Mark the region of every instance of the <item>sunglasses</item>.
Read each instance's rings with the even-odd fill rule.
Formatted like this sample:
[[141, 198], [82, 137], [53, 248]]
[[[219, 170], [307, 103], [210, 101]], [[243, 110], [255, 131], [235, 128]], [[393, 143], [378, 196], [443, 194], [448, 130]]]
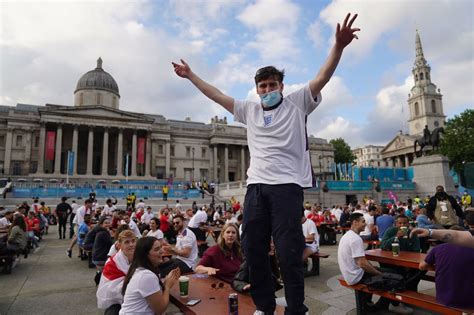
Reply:
[[224, 283], [222, 282], [218, 282], [220, 283], [212, 283], [211, 286], [212, 288], [217, 289], [222, 289], [224, 287]]

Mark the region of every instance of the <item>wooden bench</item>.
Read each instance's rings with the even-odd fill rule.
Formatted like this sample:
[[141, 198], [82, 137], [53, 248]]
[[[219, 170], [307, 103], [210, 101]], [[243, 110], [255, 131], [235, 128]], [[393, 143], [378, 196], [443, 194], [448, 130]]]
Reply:
[[474, 309], [463, 309], [447, 307], [437, 302], [435, 296], [418, 292], [405, 290], [405, 291], [393, 293], [388, 291], [379, 291], [369, 290], [367, 286], [363, 284], [349, 285], [344, 279], [339, 279], [340, 284], [345, 287], [355, 290], [357, 310], [358, 315], [364, 314], [362, 307], [360, 292], [363, 292], [380, 296], [394, 301], [401, 302], [412, 305], [441, 314], [470, 314], [474, 313]]
[[308, 271], [307, 269], [305, 272], [305, 277], [307, 277], [316, 276], [320, 274], [320, 258], [328, 258], [329, 256], [329, 254], [325, 254], [320, 252], [318, 252], [308, 257], [310, 258], [312, 262], [312, 266], [311, 270]]

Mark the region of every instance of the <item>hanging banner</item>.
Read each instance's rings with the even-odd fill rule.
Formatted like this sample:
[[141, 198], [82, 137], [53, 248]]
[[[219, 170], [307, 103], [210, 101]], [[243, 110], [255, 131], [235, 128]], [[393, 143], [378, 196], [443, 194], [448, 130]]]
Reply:
[[46, 140], [46, 160], [51, 161], [53, 161], [55, 157], [55, 136], [56, 132], [54, 131], [47, 131]]
[[140, 164], [144, 164], [145, 162], [145, 143], [146, 139], [144, 138], [138, 138], [137, 157], [137, 163]]
[[68, 151], [68, 166], [67, 164], [68, 170], [68, 175], [73, 175], [73, 170], [75, 155], [73, 151]]

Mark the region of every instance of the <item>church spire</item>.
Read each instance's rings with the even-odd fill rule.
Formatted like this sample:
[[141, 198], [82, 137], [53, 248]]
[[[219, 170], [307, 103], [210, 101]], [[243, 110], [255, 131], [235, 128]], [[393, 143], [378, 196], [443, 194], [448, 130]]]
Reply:
[[423, 50], [420, 37], [417, 29], [416, 31], [416, 42], [415, 40], [416, 53], [415, 66], [423, 66], [427, 65], [427, 62], [425, 58], [424, 57]]

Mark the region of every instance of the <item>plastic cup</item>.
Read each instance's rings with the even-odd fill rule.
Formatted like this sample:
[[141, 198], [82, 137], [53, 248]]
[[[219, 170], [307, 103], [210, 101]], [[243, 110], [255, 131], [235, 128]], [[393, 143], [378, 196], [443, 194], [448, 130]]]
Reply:
[[404, 233], [404, 238], [407, 238], [408, 236], [408, 228], [404, 226], [402, 226], [401, 228], [400, 226], [400, 230]]
[[188, 296], [189, 286], [189, 278], [185, 276], [181, 276], [179, 279], [179, 283], [180, 295], [182, 297], [186, 297]]
[[400, 247], [398, 243], [392, 243], [392, 252], [393, 256], [398, 256], [400, 251]]

